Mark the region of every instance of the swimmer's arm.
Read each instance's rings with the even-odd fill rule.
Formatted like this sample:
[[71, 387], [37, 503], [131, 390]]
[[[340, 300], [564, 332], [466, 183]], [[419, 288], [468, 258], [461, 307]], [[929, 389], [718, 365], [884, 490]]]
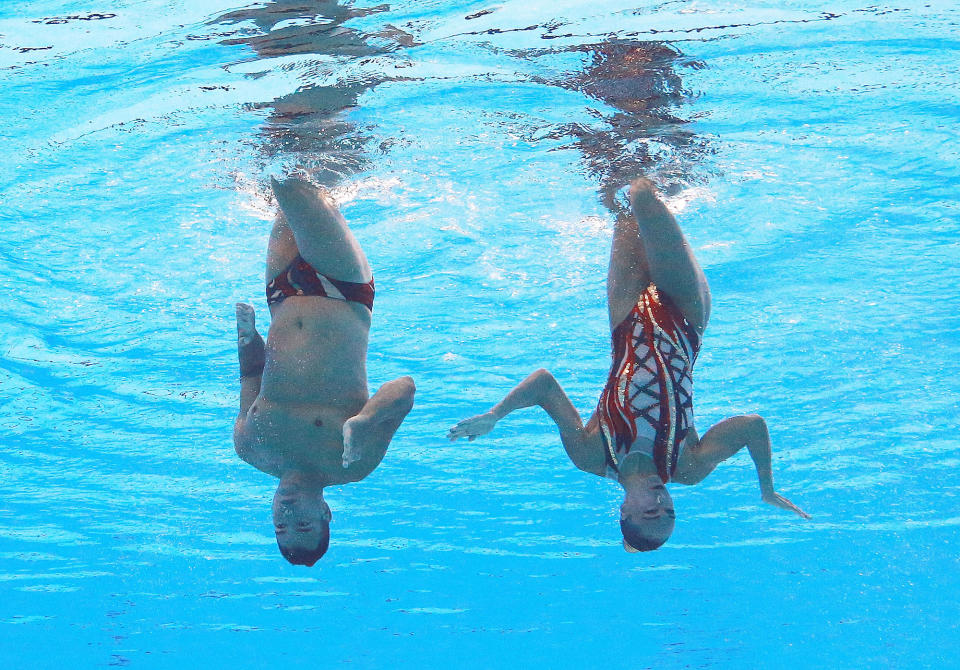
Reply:
[[760, 415], [753, 414], [728, 418], [711, 427], [703, 437], [684, 449], [672, 480], [678, 483], [690, 485], [698, 483], [708, 476], [718, 465], [746, 447], [755, 465], [759, 480], [762, 498], [766, 503], [792, 511], [805, 518], [810, 517], [785, 497], [775, 491], [772, 472], [771, 443], [766, 423]]
[[465, 436], [471, 441], [479, 436], [490, 432], [498, 421], [517, 409], [535, 406], [541, 406], [557, 425], [565, 451], [575, 466], [582, 470], [602, 476], [604, 467], [603, 453], [586, 432], [581, 417], [562, 388], [550, 372], [540, 368], [522, 381], [499, 403], [486, 413], [463, 420], [449, 430], [448, 437], [451, 441]]
[[413, 406], [416, 388], [413, 379], [407, 375], [384, 384], [365, 404], [359, 413], [345, 422], [343, 428], [344, 445], [343, 462], [346, 478], [350, 481], [359, 481], [371, 473], [381, 462], [394, 435]]
[[260, 394], [262, 375], [258, 375], [254, 377], [241, 377], [241, 384], [239, 418], [245, 418], [250, 408]]
[[234, 427], [234, 441], [238, 456], [245, 457], [241, 451], [248, 447], [250, 439], [248, 434], [246, 418], [250, 408], [260, 393], [262, 374], [265, 363], [265, 343], [255, 328], [255, 316], [253, 307], [243, 303], [237, 303], [236, 307], [238, 355], [241, 379], [240, 406]]
[[234, 424], [233, 437], [236, 454], [243, 460], [261, 469], [259, 465], [252, 460], [255, 456], [254, 450], [255, 438], [251, 432], [251, 426], [247, 419], [249, 411], [260, 392], [261, 376], [252, 377], [241, 377], [240, 408]]

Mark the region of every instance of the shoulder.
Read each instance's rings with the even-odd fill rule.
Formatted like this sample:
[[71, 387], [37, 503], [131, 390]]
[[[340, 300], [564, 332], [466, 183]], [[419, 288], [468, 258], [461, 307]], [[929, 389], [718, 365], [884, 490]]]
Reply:
[[263, 472], [275, 476], [279, 476], [279, 469], [275, 460], [266, 455], [260, 447], [255, 436], [250, 433], [248, 429], [241, 427], [239, 431], [235, 425], [234, 436], [235, 452], [241, 460]]
[[251, 439], [251, 427], [248, 418], [248, 413], [241, 413], [236, 417], [233, 429], [233, 438], [235, 449], [239, 455], [242, 450], [246, 450]]
[[243, 414], [238, 416], [234, 424], [233, 437], [234, 445], [236, 454], [242, 459], [248, 462], [256, 451], [256, 445], [257, 441], [254, 434], [254, 429], [247, 415]]
[[695, 428], [691, 426], [685, 438], [675, 471], [671, 477], [672, 482], [685, 485], [693, 485], [702, 481], [711, 470], [714, 464], [707, 462], [702, 451], [700, 438]]

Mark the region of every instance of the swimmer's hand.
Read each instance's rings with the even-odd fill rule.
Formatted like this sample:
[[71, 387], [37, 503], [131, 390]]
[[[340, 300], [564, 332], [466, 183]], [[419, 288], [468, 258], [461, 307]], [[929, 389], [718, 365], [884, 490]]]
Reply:
[[491, 432], [495, 425], [498, 419], [492, 412], [487, 412], [458, 422], [455, 426], [450, 429], [447, 436], [451, 441], [455, 441], [459, 438], [466, 437], [468, 441], [472, 441], [477, 437]]
[[805, 519], [811, 519], [810, 515], [806, 513], [788, 499], [771, 489], [769, 492], [764, 492], [762, 496], [763, 501], [774, 506], [794, 512]]
[[257, 334], [255, 323], [255, 310], [251, 305], [244, 303], [236, 303], [236, 317], [238, 337], [238, 345], [242, 347], [252, 342]]
[[360, 460], [362, 456], [361, 451], [355, 443], [354, 438], [354, 429], [357, 423], [362, 420], [357, 415], [348, 419], [344, 424], [342, 429], [343, 439], [343, 444], [342, 467], [345, 469], [349, 468], [352, 464]]

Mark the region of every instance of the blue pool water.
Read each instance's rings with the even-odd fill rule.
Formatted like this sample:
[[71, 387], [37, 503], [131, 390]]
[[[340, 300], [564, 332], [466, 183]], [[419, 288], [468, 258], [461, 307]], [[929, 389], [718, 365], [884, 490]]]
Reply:
[[[851, 0], [641, 2], [397, 2], [125, 0], [107, 3], [36, 0], [0, 5], [0, 222], [0, 663], [4, 667], [263, 667], [272, 662], [360, 668], [487, 667], [951, 667], [960, 651], [957, 623], [960, 446], [956, 436], [960, 335], [960, 150], [960, 9], [952, 2], [873, 4]], [[418, 380], [417, 403], [379, 469], [362, 483], [331, 490], [332, 549], [313, 570], [290, 566], [277, 553], [268, 514], [273, 481], [235, 458], [229, 434], [237, 402], [233, 302], [252, 301], [265, 321], [261, 274], [271, 212], [263, 177], [297, 165], [332, 187], [376, 271], [378, 292], [369, 363], [371, 385], [408, 373]], [[627, 555], [619, 545], [619, 486], [575, 470], [540, 411], [514, 414], [484, 440], [450, 444], [443, 435], [459, 418], [485, 410], [522, 377], [541, 365], [552, 370], [583, 415], [592, 410], [609, 366], [604, 284], [612, 221], [603, 197], [641, 172], [654, 176], [664, 189], [710, 279], [715, 307], [696, 372], [696, 415], [700, 430], [733, 413], [760, 411], [771, 425], [778, 487], [814, 516], [808, 523], [761, 504], [750, 459], [740, 454], [696, 488], [674, 487], [678, 526], [667, 546], [651, 554]]]

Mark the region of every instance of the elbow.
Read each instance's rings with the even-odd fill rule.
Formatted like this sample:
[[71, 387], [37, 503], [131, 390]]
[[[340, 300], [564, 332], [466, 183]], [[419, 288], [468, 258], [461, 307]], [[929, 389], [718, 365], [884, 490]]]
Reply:
[[536, 383], [539, 393], [543, 394], [543, 398], [549, 396], [561, 389], [559, 383], [549, 370], [541, 368], [534, 373], [537, 374]]
[[765, 437], [769, 440], [769, 431], [765, 419], [761, 416], [757, 414], [751, 414], [743, 416], [748, 423], [749, 428], [752, 434], [761, 438]]

